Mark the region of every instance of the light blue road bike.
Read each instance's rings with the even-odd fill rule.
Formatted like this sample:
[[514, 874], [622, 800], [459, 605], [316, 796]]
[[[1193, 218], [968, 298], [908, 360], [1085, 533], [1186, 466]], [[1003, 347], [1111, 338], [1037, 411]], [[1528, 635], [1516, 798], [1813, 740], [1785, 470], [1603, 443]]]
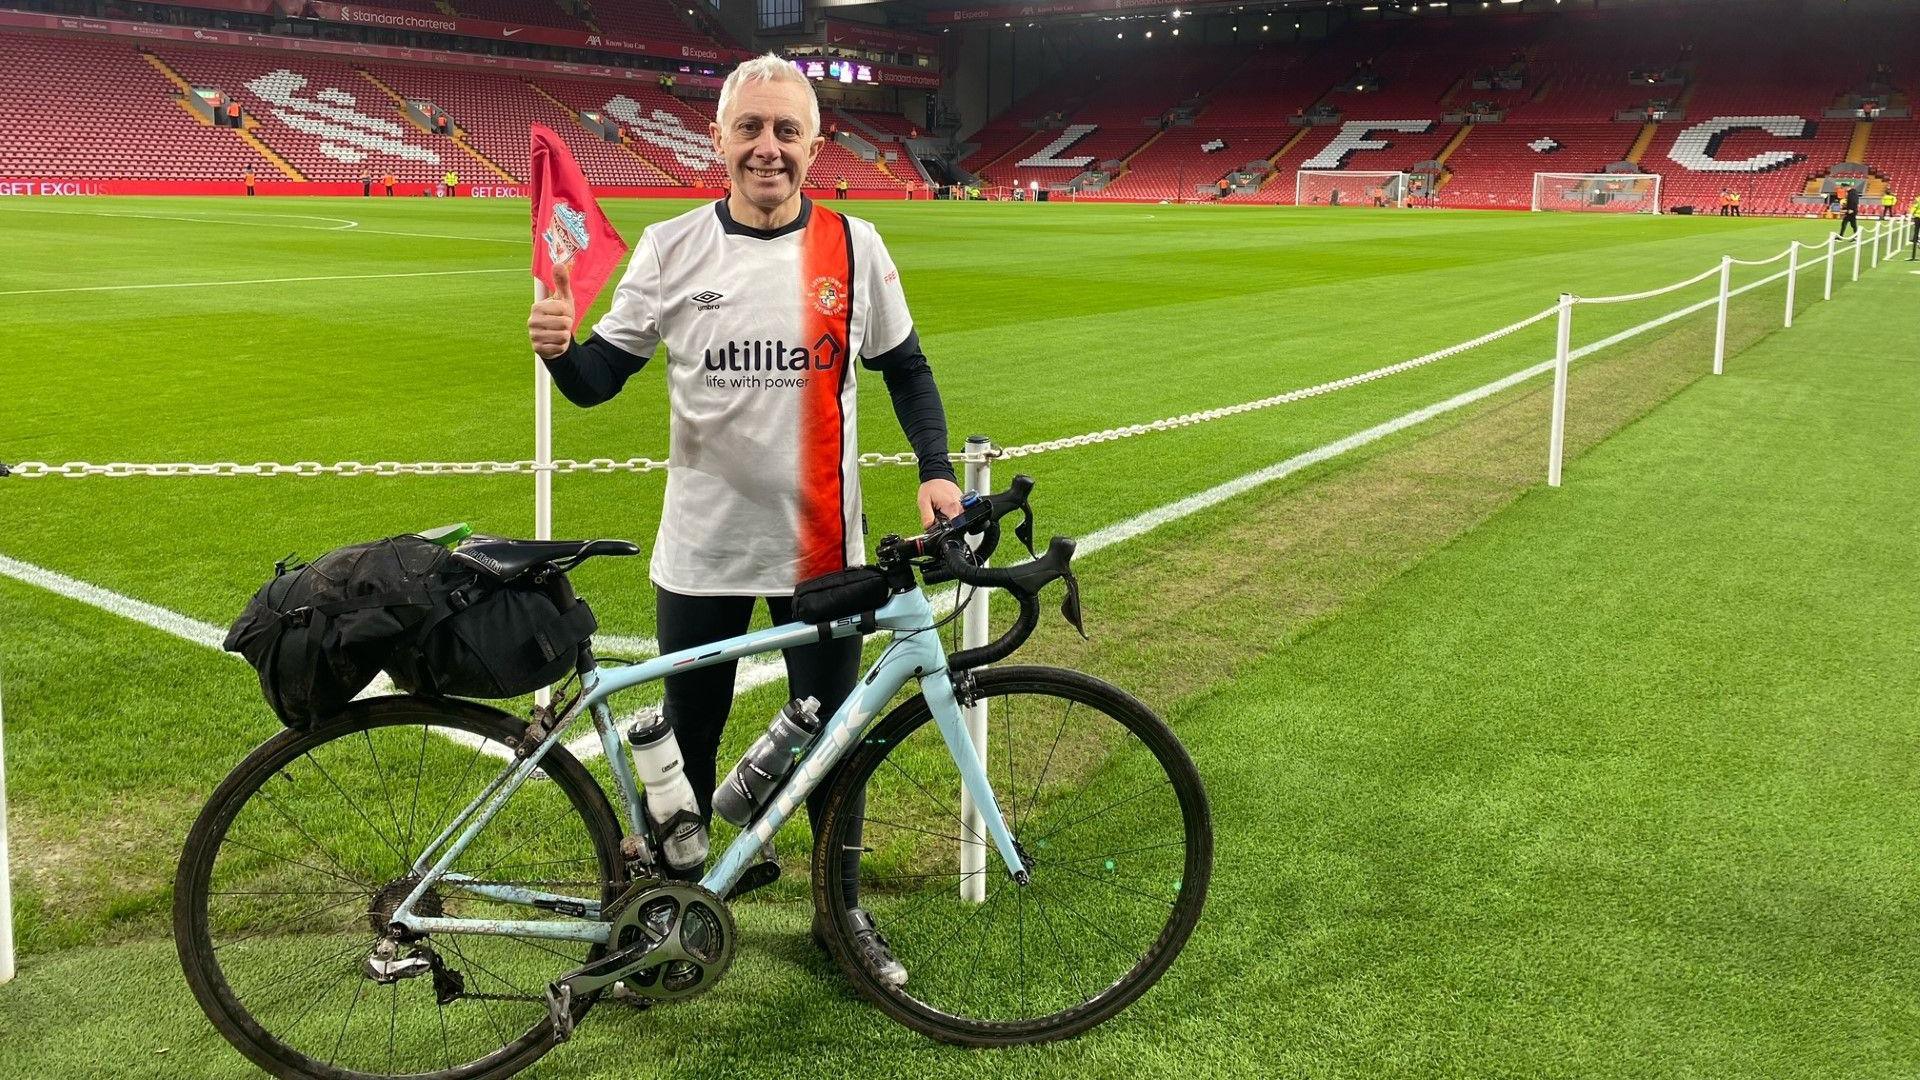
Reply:
[[[887, 586], [875, 608], [817, 625], [795, 622], [630, 665], [597, 660], [585, 646], [554, 707], [524, 718], [471, 701], [409, 696], [362, 699], [321, 729], [280, 732], [255, 750], [215, 789], [190, 834], [176, 877], [175, 938], [189, 985], [220, 1033], [257, 1065], [279, 1076], [472, 1078], [512, 1075], [567, 1038], [595, 1003], [614, 989], [643, 1005], [701, 994], [726, 973], [738, 946], [731, 900], [778, 877], [774, 837], [816, 786], [830, 785], [811, 861], [816, 932], [857, 990], [892, 1018], [936, 1039], [974, 1046], [1009, 1046], [1077, 1035], [1126, 1008], [1168, 969], [1199, 920], [1212, 866], [1212, 837], [1205, 789], [1188, 755], [1163, 721], [1135, 698], [1086, 674], [1049, 667], [995, 667], [1034, 632], [1043, 587], [1065, 582], [1064, 616], [1080, 625], [1072, 541], [1056, 537], [1043, 556], [1010, 568], [985, 568], [1006, 514], [1023, 512], [1017, 534], [1031, 548], [1030, 480], [996, 496], [968, 496], [965, 514], [914, 538], [886, 537], [874, 561]], [[610, 697], [674, 673], [819, 641], [880, 631], [892, 638], [789, 775], [697, 883], [665, 880]], [[949, 654], [922, 582], [1006, 590], [1019, 604], [1018, 620], [993, 643]], [[507, 581], [540, 581], [570, 604], [566, 572], [593, 555], [634, 553], [631, 543], [476, 539]], [[872, 968], [844, 885], [851, 851], [859, 904], [909, 973], [900, 986]], [[984, 755], [968, 730], [967, 711], [987, 719]], [[565, 734], [584, 716], [597, 734], [569, 743]], [[912, 679], [920, 692], [885, 710]]]

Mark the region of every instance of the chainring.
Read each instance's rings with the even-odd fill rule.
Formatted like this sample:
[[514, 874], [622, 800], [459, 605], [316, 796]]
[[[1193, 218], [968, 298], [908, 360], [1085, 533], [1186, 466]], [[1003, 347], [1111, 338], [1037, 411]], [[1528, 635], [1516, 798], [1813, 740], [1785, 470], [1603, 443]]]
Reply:
[[630, 902], [622, 905], [612, 928], [611, 942], [616, 949], [632, 945], [642, 934], [663, 940], [654, 955], [663, 961], [624, 978], [628, 990], [639, 997], [663, 1000], [682, 1000], [707, 991], [729, 970], [737, 945], [737, 928], [727, 903], [707, 889], [693, 883], [669, 882], [637, 890]]

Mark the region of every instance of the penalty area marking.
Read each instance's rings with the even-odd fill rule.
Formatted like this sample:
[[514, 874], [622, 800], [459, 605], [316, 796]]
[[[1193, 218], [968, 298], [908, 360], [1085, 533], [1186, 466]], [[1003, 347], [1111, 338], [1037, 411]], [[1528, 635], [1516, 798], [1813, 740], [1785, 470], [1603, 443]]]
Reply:
[[0, 291], [0, 296], [15, 296], [94, 292], [194, 288], [282, 283], [304, 283], [338, 281], [419, 278], [517, 273], [528, 274], [525, 267], [506, 268], [311, 276], [303, 276], [217, 281], [202, 281], [48, 288]]

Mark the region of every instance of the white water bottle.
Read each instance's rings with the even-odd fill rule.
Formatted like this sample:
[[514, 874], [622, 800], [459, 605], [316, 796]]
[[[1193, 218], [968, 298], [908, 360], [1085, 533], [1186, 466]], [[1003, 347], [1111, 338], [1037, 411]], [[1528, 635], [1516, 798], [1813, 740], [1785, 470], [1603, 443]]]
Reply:
[[697, 876], [704, 866], [709, 848], [708, 834], [693, 791], [684, 774], [682, 756], [674, 732], [663, 716], [648, 722], [637, 722], [628, 735], [635, 771], [645, 790], [646, 816], [666, 867], [672, 876], [682, 878]]

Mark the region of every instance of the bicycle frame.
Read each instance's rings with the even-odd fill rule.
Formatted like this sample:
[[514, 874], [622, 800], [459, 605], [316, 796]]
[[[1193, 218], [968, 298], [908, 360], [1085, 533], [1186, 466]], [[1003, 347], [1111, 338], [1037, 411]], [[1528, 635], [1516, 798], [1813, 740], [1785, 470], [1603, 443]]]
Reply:
[[[534, 751], [502, 771], [421, 852], [411, 869], [421, 880], [390, 919], [411, 933], [464, 932], [608, 943], [612, 925], [599, 920], [601, 905], [597, 898], [568, 897], [510, 885], [486, 884], [449, 869], [583, 713], [591, 715], [620, 796], [627, 829], [637, 836], [649, 836], [628, 755], [607, 703], [613, 694], [666, 676], [822, 640], [819, 626], [791, 623], [664, 655], [636, 665], [590, 671], [582, 676], [582, 694]], [[873, 615], [877, 628], [892, 631], [895, 637], [818, 734], [811, 752], [799, 763], [768, 806], [739, 835], [699, 884], [724, 897], [805, 799], [857, 742], [861, 733], [910, 678], [919, 677], [924, 696], [965, 787], [982, 816], [989, 839], [1011, 875], [1024, 867], [995, 799], [984, 766], [967, 730], [938, 634], [929, 630], [935, 617], [923, 590], [917, 588], [894, 596]], [[483, 920], [421, 916], [413, 906], [437, 883], [502, 902], [542, 906], [571, 917], [537, 920]], [[861, 636], [860, 615], [830, 623], [829, 637]]]

